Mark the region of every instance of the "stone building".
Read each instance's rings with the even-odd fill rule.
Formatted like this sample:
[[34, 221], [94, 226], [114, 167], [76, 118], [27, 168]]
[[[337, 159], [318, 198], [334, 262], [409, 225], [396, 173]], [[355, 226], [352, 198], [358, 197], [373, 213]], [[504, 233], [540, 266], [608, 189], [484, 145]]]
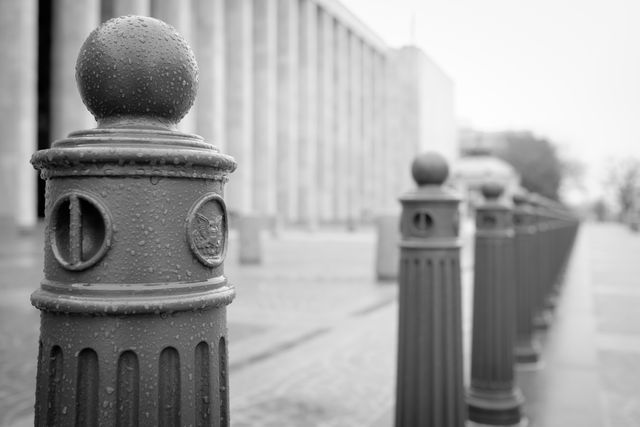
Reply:
[[74, 68], [77, 54], [88, 33], [105, 19], [126, 14], [149, 15], [170, 23], [191, 42], [199, 64], [199, 91], [195, 106], [180, 125], [182, 131], [195, 132], [237, 159], [239, 166], [228, 185], [226, 197], [231, 214], [257, 214], [289, 224], [356, 223], [397, 206], [396, 196], [411, 186], [408, 164], [416, 151], [435, 148], [451, 158], [457, 154], [453, 105], [453, 83], [419, 48], [392, 49], [337, 0], [4, 0], [0, 2], [0, 110], [1, 137], [0, 158], [0, 216], [21, 228], [30, 228], [43, 212], [43, 189], [28, 161], [32, 153], [75, 130], [95, 127], [95, 122], [82, 104], [75, 86]]

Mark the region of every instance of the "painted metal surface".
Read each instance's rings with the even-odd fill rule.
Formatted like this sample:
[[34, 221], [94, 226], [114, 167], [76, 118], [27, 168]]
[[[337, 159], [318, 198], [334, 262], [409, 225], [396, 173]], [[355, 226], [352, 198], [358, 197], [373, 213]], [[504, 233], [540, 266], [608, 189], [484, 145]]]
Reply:
[[237, 163], [200, 137], [176, 131], [175, 126], [193, 104], [197, 87], [197, 66], [191, 49], [173, 28], [154, 18], [127, 16], [107, 21], [90, 34], [78, 57], [76, 78], [83, 100], [98, 122], [97, 129], [74, 132], [34, 155], [31, 161], [46, 182], [46, 225], [44, 281], [32, 297], [32, 304], [42, 311], [36, 398], [36, 425], [212, 425], [229, 426], [228, 401], [226, 308], [236, 293], [224, 274], [228, 224], [222, 189]]
[[395, 425], [399, 427], [422, 426], [463, 427], [466, 420], [466, 408], [464, 403], [460, 264], [459, 215], [460, 198], [443, 184], [448, 174], [448, 165], [443, 157], [435, 153], [426, 153], [417, 157], [412, 166], [412, 173], [418, 188], [400, 197], [402, 203], [399, 278], [399, 323], [397, 381]]
[[516, 307], [513, 216], [512, 205], [502, 198], [504, 187], [497, 183], [486, 183], [481, 188], [486, 202], [478, 207], [476, 213], [476, 229], [474, 275], [474, 289], [470, 387], [467, 393], [467, 399], [470, 421], [481, 424], [496, 425], [518, 425], [522, 417], [521, 411], [523, 396], [514, 383], [514, 349], [516, 330]]

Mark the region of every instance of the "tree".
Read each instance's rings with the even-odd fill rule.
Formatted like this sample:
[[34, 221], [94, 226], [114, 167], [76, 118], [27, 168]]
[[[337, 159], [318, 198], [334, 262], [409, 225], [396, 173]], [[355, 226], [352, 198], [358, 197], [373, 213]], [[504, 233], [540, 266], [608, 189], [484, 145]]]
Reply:
[[614, 162], [609, 166], [608, 175], [605, 185], [607, 189], [612, 190], [622, 218], [627, 215], [631, 210], [639, 208], [637, 199], [638, 191], [640, 187], [640, 160], [633, 158], [627, 158]]
[[495, 155], [512, 165], [521, 176], [521, 185], [529, 191], [535, 192], [552, 199], [558, 200], [559, 196], [558, 192], [564, 175], [564, 164], [559, 158], [555, 146], [547, 139], [538, 137], [530, 132], [518, 132], [508, 131], [499, 133], [498, 142], [495, 147]]

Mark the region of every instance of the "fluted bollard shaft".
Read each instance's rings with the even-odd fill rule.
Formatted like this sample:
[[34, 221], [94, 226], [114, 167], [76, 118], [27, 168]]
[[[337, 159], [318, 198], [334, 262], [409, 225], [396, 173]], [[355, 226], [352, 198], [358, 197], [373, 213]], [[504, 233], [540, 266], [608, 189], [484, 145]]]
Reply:
[[550, 242], [551, 225], [547, 211], [542, 203], [540, 196], [532, 194], [527, 198], [529, 202], [533, 207], [536, 230], [534, 241], [536, 256], [536, 277], [534, 304], [534, 326], [539, 329], [547, 329], [551, 324], [551, 320], [552, 314], [547, 305], [547, 298], [550, 292], [552, 276], [550, 270]]
[[514, 383], [515, 308], [516, 304], [514, 265], [514, 231], [511, 205], [499, 200], [504, 188], [498, 184], [486, 184], [481, 187], [487, 202], [477, 208], [474, 274], [474, 292], [471, 373], [471, 382], [467, 397], [469, 420], [476, 423], [491, 425], [518, 425], [521, 420], [522, 395]]
[[234, 160], [197, 136], [176, 131], [176, 125], [194, 103], [197, 86], [197, 67], [193, 53], [183, 38], [164, 22], [148, 17], [127, 16], [107, 21], [91, 33], [81, 49], [75, 71], [82, 99], [99, 123], [96, 129], [75, 132], [33, 156], [32, 162], [46, 182], [45, 278], [31, 300], [41, 313], [35, 416], [35, 426], [229, 426], [226, 308], [236, 294], [223, 272], [228, 229], [226, 208], [222, 197], [224, 185], [236, 165]]
[[514, 240], [516, 311], [516, 334], [515, 355], [517, 363], [526, 364], [538, 363], [540, 352], [533, 325], [533, 316], [535, 308], [536, 284], [536, 271], [538, 267], [538, 254], [536, 248], [535, 235], [537, 231], [532, 207], [528, 203], [524, 194], [519, 193], [514, 196], [514, 224], [515, 236]]
[[415, 191], [406, 194], [400, 198], [402, 205], [399, 280], [399, 326], [396, 410], [395, 426], [400, 427], [432, 426], [445, 427], [464, 427], [466, 418], [463, 384], [460, 252], [458, 210], [460, 198], [442, 185], [448, 174], [448, 167], [444, 158], [434, 153], [426, 153], [417, 157], [413, 164], [413, 175], [418, 187]]

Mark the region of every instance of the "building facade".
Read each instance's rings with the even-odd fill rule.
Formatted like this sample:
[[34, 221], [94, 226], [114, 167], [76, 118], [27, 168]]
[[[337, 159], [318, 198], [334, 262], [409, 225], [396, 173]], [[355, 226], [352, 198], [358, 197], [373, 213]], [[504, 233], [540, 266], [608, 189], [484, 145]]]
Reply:
[[451, 80], [418, 48], [392, 49], [337, 0], [5, 0], [0, 3], [0, 55], [4, 60], [0, 67], [0, 120], [3, 138], [0, 149], [0, 217], [10, 218], [20, 227], [30, 228], [42, 213], [42, 190], [28, 161], [32, 153], [75, 130], [93, 128], [96, 123], [83, 106], [75, 86], [75, 63], [79, 48], [91, 30], [108, 18], [129, 14], [154, 16], [173, 25], [191, 44], [199, 64], [199, 89], [196, 103], [180, 125], [180, 130], [196, 133], [236, 159], [239, 165], [227, 188], [226, 198], [231, 214], [257, 214], [287, 224], [301, 224], [311, 227], [325, 223], [357, 223], [397, 207], [397, 196], [411, 186], [409, 163], [419, 150], [436, 149], [452, 159], [457, 154]]

